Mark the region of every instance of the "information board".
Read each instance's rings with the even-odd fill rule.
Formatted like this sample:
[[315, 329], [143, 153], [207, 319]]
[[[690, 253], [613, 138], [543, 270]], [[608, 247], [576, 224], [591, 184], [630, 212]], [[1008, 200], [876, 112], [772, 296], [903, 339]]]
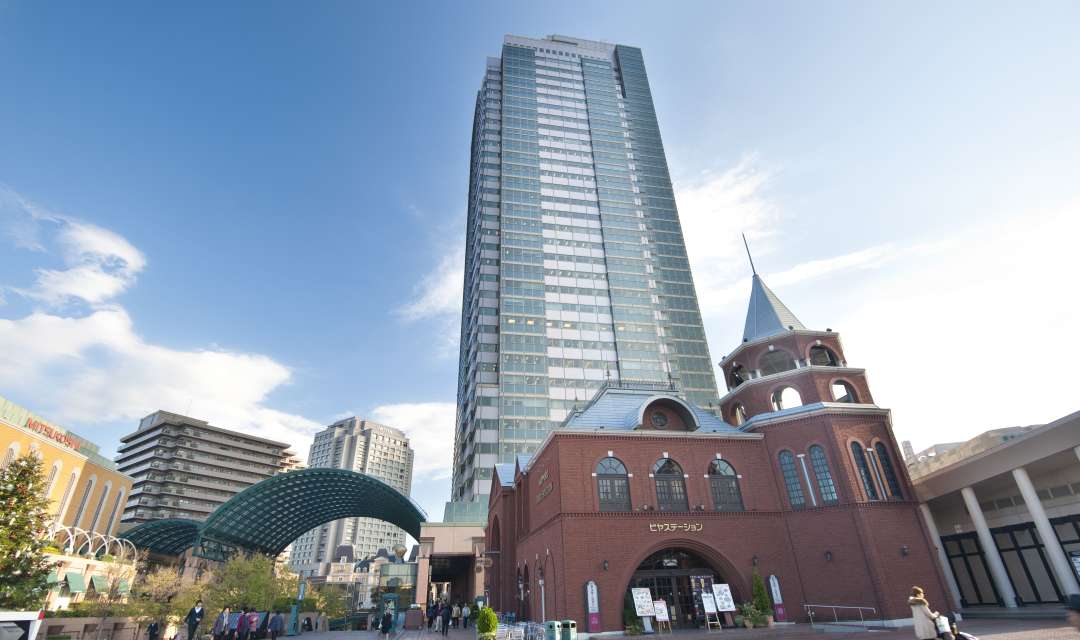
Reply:
[[650, 589], [646, 588], [631, 588], [634, 604], [637, 617], [649, 617], [654, 615], [654, 610], [652, 597]]
[[712, 593], [703, 592], [701, 596], [703, 607], [706, 615], [715, 615], [717, 612], [716, 602]]
[[712, 588], [715, 606], [718, 611], [725, 612], [736, 611], [736, 606], [729, 585], [725, 583], [718, 584], [714, 583]]
[[657, 622], [670, 622], [668, 607], [666, 601], [662, 600], [653, 601], [654, 614]]

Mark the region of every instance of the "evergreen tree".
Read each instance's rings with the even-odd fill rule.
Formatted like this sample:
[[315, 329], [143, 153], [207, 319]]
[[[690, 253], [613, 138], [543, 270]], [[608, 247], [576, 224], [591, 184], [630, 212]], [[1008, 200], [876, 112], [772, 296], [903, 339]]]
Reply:
[[36, 455], [31, 454], [16, 459], [0, 472], [0, 610], [37, 610], [43, 605], [48, 591], [48, 574], [54, 568], [44, 553], [44, 548], [48, 543], [45, 534], [50, 523], [48, 512], [49, 499], [45, 494], [45, 481], [43, 477], [41, 461]]
[[756, 566], [753, 571], [752, 582], [752, 601], [755, 607], [760, 610], [761, 615], [772, 615], [772, 605], [764, 581]]

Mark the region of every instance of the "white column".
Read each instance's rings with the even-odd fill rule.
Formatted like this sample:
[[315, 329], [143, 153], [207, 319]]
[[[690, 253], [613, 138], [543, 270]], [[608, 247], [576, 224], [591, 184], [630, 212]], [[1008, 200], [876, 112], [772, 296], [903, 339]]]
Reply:
[[1041, 538], [1059, 585], [1064, 593], [1078, 593], [1080, 589], [1070, 564], [1061, 546], [1033, 485], [1024, 467], [1018, 467], [1011, 472], [1013, 476]]
[[998, 549], [984, 517], [975, 494], [971, 487], [964, 487], [961, 491], [966, 507], [972, 519], [993, 580], [1006, 608], [1017, 608], [1016, 597]]
[[937, 553], [939, 563], [946, 578], [946, 582], [952, 596], [953, 602], [958, 609], [961, 605], [961, 593], [956, 583], [950, 563], [942, 545], [939, 532], [928, 504], [924, 503], [920, 503], [919, 507], [929, 532], [933, 546]]

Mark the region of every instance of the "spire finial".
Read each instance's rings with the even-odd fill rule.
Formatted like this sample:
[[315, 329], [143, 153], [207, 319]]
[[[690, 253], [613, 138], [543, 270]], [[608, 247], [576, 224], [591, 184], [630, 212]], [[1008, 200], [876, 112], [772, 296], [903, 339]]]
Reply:
[[745, 233], [742, 233], [742, 237], [744, 244], [752, 270], [752, 274], [756, 276], [756, 270], [748, 244]]

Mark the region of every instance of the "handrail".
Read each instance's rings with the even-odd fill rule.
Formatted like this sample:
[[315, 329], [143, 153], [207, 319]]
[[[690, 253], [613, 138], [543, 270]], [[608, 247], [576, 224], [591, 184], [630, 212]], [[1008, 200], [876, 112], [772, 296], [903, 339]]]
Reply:
[[[830, 624], [836, 626], [852, 626], [859, 625], [865, 630], [869, 630], [869, 626], [865, 612], [869, 612], [871, 618], [878, 619], [876, 608], [859, 606], [843, 605], [803, 604], [803, 606], [809, 620], [812, 629], [816, 628], [816, 624]], [[826, 609], [830, 609], [834, 620], [830, 623], [826, 621], [818, 622], [815, 617], [814, 608]], [[854, 619], [842, 621], [839, 620], [838, 610], [853, 610], [858, 612], [859, 619], [857, 623]]]

